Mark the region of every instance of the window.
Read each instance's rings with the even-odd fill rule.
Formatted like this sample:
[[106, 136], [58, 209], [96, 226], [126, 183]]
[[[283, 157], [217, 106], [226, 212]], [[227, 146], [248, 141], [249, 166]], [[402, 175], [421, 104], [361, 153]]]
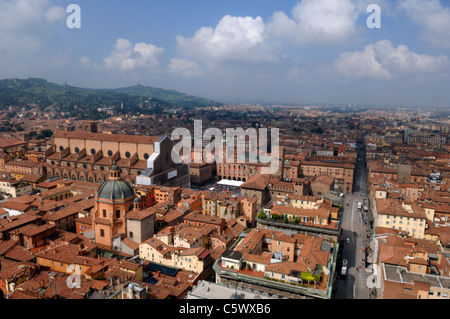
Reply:
[[103, 217], [106, 218], [106, 209], [103, 209]]
[[105, 237], [104, 232], [104, 230], [102, 229], [100, 229], [100, 235], [101, 237]]
[[120, 210], [116, 210], [116, 218], [120, 218]]
[[91, 154], [94, 155], [95, 155], [96, 151], [93, 147], [91, 150]]
[[129, 237], [132, 238], [133, 238], [133, 232], [130, 231], [129, 233]]

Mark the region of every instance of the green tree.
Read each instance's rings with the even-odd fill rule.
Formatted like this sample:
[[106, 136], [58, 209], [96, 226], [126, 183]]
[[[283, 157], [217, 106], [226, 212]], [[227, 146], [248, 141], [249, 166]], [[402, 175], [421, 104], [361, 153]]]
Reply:
[[43, 129], [45, 130], [41, 130], [39, 134], [35, 137], [38, 139], [45, 139], [51, 137], [53, 135], [53, 131], [48, 129]]
[[262, 211], [256, 216], [261, 219], [264, 219], [268, 216]]

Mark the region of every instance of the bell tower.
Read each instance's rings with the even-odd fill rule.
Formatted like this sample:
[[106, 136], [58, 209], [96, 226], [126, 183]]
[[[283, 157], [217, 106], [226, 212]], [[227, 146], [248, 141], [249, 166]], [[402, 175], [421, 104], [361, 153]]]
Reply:
[[98, 122], [96, 121], [83, 121], [82, 124], [82, 131], [85, 132], [94, 133], [98, 133]]

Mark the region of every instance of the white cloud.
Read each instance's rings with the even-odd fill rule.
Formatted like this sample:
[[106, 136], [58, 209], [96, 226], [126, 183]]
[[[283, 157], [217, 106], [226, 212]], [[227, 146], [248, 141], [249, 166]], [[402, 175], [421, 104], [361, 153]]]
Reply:
[[45, 22], [55, 22], [63, 18], [65, 10], [59, 6], [51, 6], [49, 0], [3, 0], [0, 4], [0, 30], [9, 32], [28, 31], [32, 31], [36, 29], [43, 29], [40, 27], [45, 27]]
[[188, 77], [197, 76], [201, 75], [203, 73], [201, 68], [197, 62], [182, 58], [175, 57], [170, 60], [170, 63], [168, 67], [170, 72], [183, 75]]
[[399, 9], [405, 12], [408, 17], [415, 23], [424, 27], [424, 33], [422, 37], [425, 41], [429, 42], [437, 46], [450, 48], [450, 7], [442, 7], [440, 0], [399, 0], [398, 5]]
[[335, 67], [340, 74], [345, 77], [352, 78], [367, 78], [384, 79], [392, 77], [388, 70], [384, 69], [380, 62], [377, 61], [375, 52], [374, 45], [370, 44], [365, 47], [364, 51], [350, 52], [342, 53], [339, 58], [335, 62]]
[[63, 21], [66, 16], [66, 12], [63, 7], [57, 6], [51, 6], [46, 12], [46, 17], [47, 21], [53, 23], [51, 22]]
[[273, 53], [265, 41], [265, 27], [263, 19], [259, 17], [254, 18], [250, 17], [236, 17], [225, 15], [220, 21], [215, 28], [207, 27], [203, 27], [198, 30], [192, 38], [187, 38], [180, 36], [177, 37], [178, 49], [181, 55], [189, 57], [196, 60], [204, 60], [211, 68], [215, 63], [229, 61], [237, 61], [253, 63], [277, 61], [277, 57]]
[[430, 74], [439, 72], [450, 65], [447, 57], [441, 55], [436, 57], [424, 54], [420, 54], [410, 51], [406, 45], [399, 45], [396, 49], [389, 40], [382, 40], [372, 44], [368, 44], [363, 51], [350, 52], [342, 53], [338, 59], [334, 63], [336, 69], [342, 76], [352, 78], [366, 78], [385, 79], [404, 74]]
[[23, 74], [33, 74], [36, 69], [43, 69], [47, 67], [60, 66], [67, 61], [68, 53], [57, 50], [50, 50], [45, 43], [55, 35], [56, 31], [56, 22], [61, 21], [64, 8], [57, 6], [51, 6], [50, 0], [1, 0], [0, 5], [0, 66], [3, 76], [23, 76]]
[[335, 43], [349, 38], [353, 36], [357, 33], [356, 21], [358, 18], [358, 8], [351, 0], [304, 0], [296, 5], [292, 11], [292, 17], [288, 17], [285, 12], [279, 11], [275, 12], [272, 17], [272, 21], [268, 23], [267, 28], [270, 35], [287, 39], [297, 43], [323, 42], [327, 43], [331, 42]]
[[85, 56], [84, 56], [80, 58], [80, 65], [84, 68], [89, 68], [93, 66], [93, 65], [90, 58], [89, 58]]
[[114, 49], [109, 56], [104, 59], [104, 66], [109, 69], [117, 69], [123, 71], [132, 71], [138, 69], [153, 69], [159, 67], [159, 57], [163, 54], [164, 50], [151, 44], [141, 43], [132, 44], [128, 39], [119, 38], [114, 45]]

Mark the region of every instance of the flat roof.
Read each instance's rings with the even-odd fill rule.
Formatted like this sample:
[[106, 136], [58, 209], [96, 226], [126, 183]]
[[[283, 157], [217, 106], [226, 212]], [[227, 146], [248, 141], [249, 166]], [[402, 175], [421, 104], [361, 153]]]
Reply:
[[270, 297], [253, 291], [248, 290], [244, 290], [243, 287], [235, 288], [231, 288], [223, 285], [210, 282], [206, 281], [201, 281], [192, 291], [188, 293], [187, 299], [270, 299]]

